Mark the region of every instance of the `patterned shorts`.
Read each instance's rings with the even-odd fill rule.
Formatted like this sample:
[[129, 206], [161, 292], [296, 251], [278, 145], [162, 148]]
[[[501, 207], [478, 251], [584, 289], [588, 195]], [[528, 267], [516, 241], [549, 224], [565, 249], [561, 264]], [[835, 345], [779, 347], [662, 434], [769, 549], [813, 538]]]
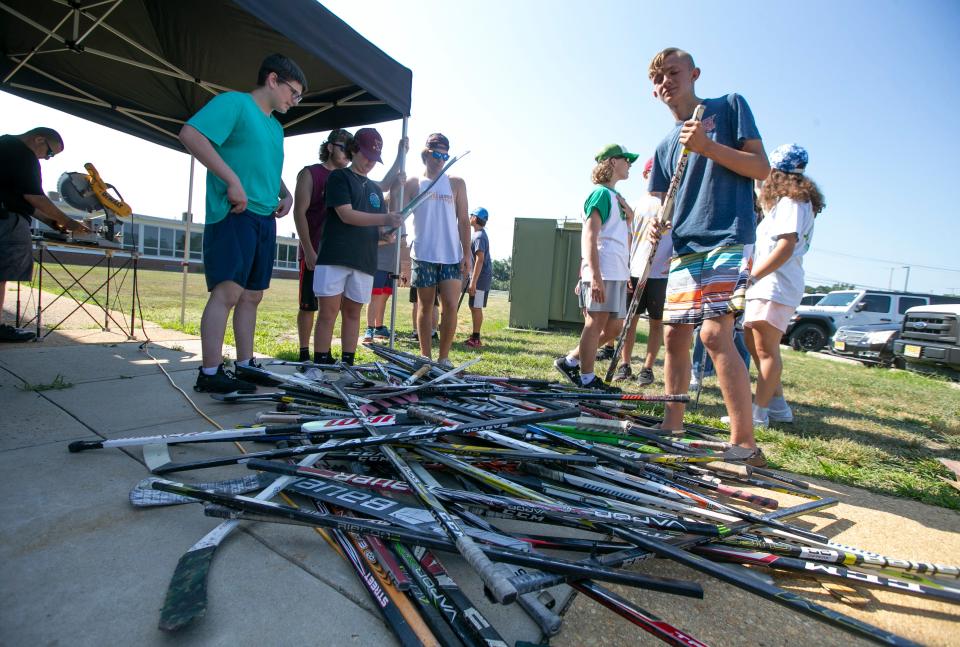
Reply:
[[435, 263], [413, 259], [411, 262], [411, 287], [418, 288], [434, 287], [444, 281], [451, 280], [461, 281], [460, 263], [449, 264]]
[[676, 257], [671, 262], [667, 285], [667, 292], [664, 310], [664, 322], [668, 324], [699, 324], [705, 319], [718, 317], [730, 313], [738, 313], [744, 310], [746, 285], [750, 270], [750, 262], [753, 245], [734, 245], [717, 248], [704, 253], [694, 253]]

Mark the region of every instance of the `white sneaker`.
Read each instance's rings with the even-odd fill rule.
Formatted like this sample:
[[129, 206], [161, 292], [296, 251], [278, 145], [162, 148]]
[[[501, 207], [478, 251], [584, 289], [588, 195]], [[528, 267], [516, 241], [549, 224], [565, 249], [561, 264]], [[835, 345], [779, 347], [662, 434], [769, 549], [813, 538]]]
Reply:
[[446, 368], [453, 368], [453, 364], [449, 358], [443, 358], [437, 360], [437, 363]]
[[323, 381], [325, 376], [323, 371], [315, 367], [311, 367], [306, 370], [302, 373], [302, 376], [308, 379], [316, 381]]
[[693, 391], [700, 390], [701, 384], [698, 378], [699, 376], [695, 373], [691, 371], [691, 376], [689, 385], [688, 390]]
[[769, 407], [760, 407], [755, 404], [752, 407], [752, 414], [754, 427], [766, 428], [769, 427]]
[[[769, 414], [769, 408], [761, 408], [754, 404], [752, 408], [753, 423], [754, 427], [767, 428], [772, 418]], [[728, 425], [730, 424], [730, 416], [722, 416], [720, 419], [721, 422]]]
[[783, 397], [774, 397], [770, 402], [768, 407], [769, 415], [769, 422], [793, 423], [794, 419], [793, 413], [790, 407]]

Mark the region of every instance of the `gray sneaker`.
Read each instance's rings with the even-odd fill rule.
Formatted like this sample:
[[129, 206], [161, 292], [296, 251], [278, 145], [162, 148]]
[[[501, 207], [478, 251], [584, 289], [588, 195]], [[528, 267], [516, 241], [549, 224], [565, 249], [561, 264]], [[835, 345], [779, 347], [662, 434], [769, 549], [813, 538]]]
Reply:
[[580, 370], [579, 366], [568, 366], [566, 363], [565, 357], [560, 357], [554, 360], [554, 364], [555, 368], [566, 376], [575, 386], [581, 387]]
[[755, 449], [746, 448], [734, 445], [723, 453], [723, 457], [725, 461], [731, 461], [742, 462], [753, 467], [765, 468], [767, 465], [764, 454], [759, 447]]
[[654, 376], [653, 372], [651, 368], [642, 368], [638, 375], [637, 381], [638, 385], [643, 386], [651, 384], [654, 382]]
[[616, 382], [619, 381], [623, 381], [631, 378], [633, 374], [632, 375], [632, 370], [629, 364], [623, 364], [619, 366], [612, 379]]

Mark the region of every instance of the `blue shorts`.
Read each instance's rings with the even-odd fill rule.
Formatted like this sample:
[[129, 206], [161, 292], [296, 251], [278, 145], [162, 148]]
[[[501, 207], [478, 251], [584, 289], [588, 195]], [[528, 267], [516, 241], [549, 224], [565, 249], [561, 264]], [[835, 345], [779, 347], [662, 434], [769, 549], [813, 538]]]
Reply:
[[230, 213], [223, 220], [204, 226], [203, 247], [204, 270], [208, 291], [212, 291], [217, 285], [225, 281], [232, 281], [248, 290], [266, 290], [269, 286], [275, 257], [276, 239], [276, 219], [272, 216], [257, 215], [248, 210], [241, 213]]
[[460, 263], [448, 264], [435, 263], [413, 259], [411, 260], [411, 278], [410, 285], [414, 288], [423, 288], [432, 287], [438, 285], [443, 281], [452, 280], [461, 281]]

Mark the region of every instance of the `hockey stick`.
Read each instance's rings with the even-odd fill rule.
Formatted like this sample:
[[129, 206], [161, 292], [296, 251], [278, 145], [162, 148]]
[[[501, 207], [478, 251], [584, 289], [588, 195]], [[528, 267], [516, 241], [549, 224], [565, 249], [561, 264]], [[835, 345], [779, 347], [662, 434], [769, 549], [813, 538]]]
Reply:
[[[182, 433], [139, 437], [133, 437], [96, 441], [76, 441], [68, 444], [68, 451], [75, 453], [91, 449], [118, 447], [128, 447], [161, 444], [181, 444], [201, 442], [217, 442], [243, 440], [252, 440], [260, 437], [280, 434], [288, 432], [301, 433], [306, 436], [323, 434], [328, 431], [356, 429], [362, 429], [361, 421], [355, 417], [306, 422], [301, 425], [290, 425], [269, 427], [265, 426]], [[395, 415], [378, 415], [363, 419], [373, 426], [392, 426], [397, 424]]]
[[[151, 485], [158, 477], [149, 477], [142, 480], [130, 491], [129, 496], [130, 503], [136, 507], [156, 507], [199, 502], [195, 499], [153, 489]], [[277, 477], [262, 474], [255, 474], [239, 478], [210, 482], [196, 483], [195, 487], [234, 494], [244, 494], [263, 489], [272, 483]]]
[[[423, 645], [422, 638], [426, 638], [422, 631], [419, 634], [404, 616], [393, 597], [388, 594], [383, 581], [374, 574], [362, 556], [362, 549], [358, 550], [344, 532], [335, 528], [331, 528], [331, 533], [336, 543], [357, 575], [368, 594], [388, 625], [402, 645], [414, 647]], [[328, 511], [322, 503], [316, 502], [317, 511], [328, 516]]]
[[[646, 239], [647, 228], [639, 234], [642, 238], [635, 253], [640, 253], [642, 258], [646, 258], [646, 262], [635, 286], [633, 293], [622, 328], [617, 337], [615, 348], [605, 379], [609, 383], [619, 365], [620, 355], [627, 333], [639, 307], [640, 299], [650, 273], [657, 246]], [[655, 222], [658, 227], [672, 223], [675, 200], [688, 163], [690, 150], [684, 147], [681, 153], [661, 206], [651, 225]], [[691, 120], [696, 121], [701, 121], [705, 108], [704, 104], [699, 104], [694, 110]]]
[[[423, 504], [427, 507], [448, 536], [453, 541], [461, 555], [474, 569], [499, 603], [506, 604], [515, 601], [516, 591], [508, 581], [509, 571], [501, 565], [495, 565], [466, 534], [457, 519], [448, 513], [440, 502], [428, 489], [393, 448], [382, 444], [379, 448], [395, 469], [414, 491]], [[355, 403], [335, 382], [333, 387], [351, 410], [357, 410]], [[379, 431], [371, 426], [365, 426], [367, 433], [374, 437], [379, 436]]]
[[612, 533], [627, 541], [656, 553], [660, 557], [667, 558], [794, 610], [847, 631], [882, 644], [915, 646], [916, 643], [808, 600], [792, 592], [784, 590], [754, 576], [710, 561], [704, 558], [658, 540], [649, 538], [620, 526], [604, 524]]
[[696, 547], [695, 552], [713, 558], [743, 564], [751, 564], [805, 574], [818, 578], [827, 578], [856, 583], [863, 586], [888, 589], [903, 593], [942, 600], [960, 605], [960, 589], [942, 585], [924, 578], [919, 581], [910, 581], [905, 579], [855, 571], [842, 566], [791, 557], [774, 555], [770, 553], [716, 545]]
[[[170, 581], [160, 615], [159, 628], [166, 631], [178, 630], [196, 618], [204, 616], [207, 608], [206, 579], [216, 550], [222, 541], [239, 525], [239, 521], [229, 520], [220, 524], [191, 547], [179, 560]], [[257, 495], [255, 500], [268, 500], [281, 491], [295, 479], [291, 477], [281, 477]], [[302, 459], [299, 465], [310, 466], [321, 458], [323, 454], [312, 454]], [[156, 487], [157, 483], [152, 483], [153, 489], [161, 489]]]
[[449, 433], [461, 434], [508, 427], [520, 424], [566, 418], [577, 412], [573, 408], [556, 411], [552, 411], [471, 423], [466, 423], [452, 427], [448, 426], [415, 426], [396, 433], [342, 440], [331, 440], [321, 444], [266, 451], [179, 463], [170, 462], [151, 470], [156, 474], [165, 474], [180, 471], [206, 468], [247, 462], [254, 458], [272, 459], [292, 457], [331, 451], [339, 451], [395, 443], [410, 442], [422, 439], [430, 439]]
[[588, 581], [570, 582], [571, 587], [580, 592], [661, 640], [675, 647], [707, 647], [707, 645], [650, 613], [633, 604], [610, 590]]
[[412, 546], [411, 550], [421, 566], [436, 582], [439, 588], [460, 612], [464, 621], [472, 632], [484, 647], [506, 647], [505, 641], [491, 624], [475, 606], [457, 584], [449, 575], [443, 565], [432, 552], [422, 546]]
[[[204, 513], [219, 516], [226, 511], [231, 520], [247, 520], [283, 522], [311, 527], [334, 528], [349, 532], [368, 533], [389, 541], [396, 541], [454, 553], [458, 552], [456, 545], [447, 537], [413, 531], [380, 522], [358, 518], [352, 519], [320, 514], [266, 500], [239, 495], [229, 495], [198, 489], [182, 483], [160, 480], [153, 484], [153, 488], [196, 498], [220, 505], [206, 508]], [[490, 557], [504, 562], [575, 577], [583, 577], [646, 588], [651, 590], [698, 598], [702, 598], [703, 590], [696, 583], [665, 578], [641, 576], [634, 573], [613, 569], [597, 564], [572, 561], [556, 557], [480, 544], [478, 548]]]

